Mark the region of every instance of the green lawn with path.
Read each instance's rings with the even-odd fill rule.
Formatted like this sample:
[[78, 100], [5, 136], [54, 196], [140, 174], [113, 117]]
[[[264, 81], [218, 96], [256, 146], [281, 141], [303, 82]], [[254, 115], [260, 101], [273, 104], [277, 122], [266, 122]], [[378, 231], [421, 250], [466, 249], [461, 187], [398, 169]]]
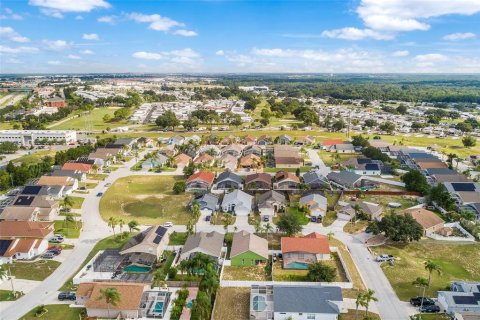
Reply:
[[37, 307], [33, 309], [20, 318], [22, 320], [36, 320], [40, 319], [57, 320], [77, 320], [82, 319], [82, 317], [85, 313], [85, 308], [70, 308], [68, 304], [53, 304], [51, 305], [45, 305], [45, 307], [48, 311], [43, 316], [39, 317], [35, 315]]
[[78, 221], [73, 221], [57, 220], [54, 222], [55, 234], [61, 234], [65, 236], [67, 238], [77, 238], [80, 236], [80, 232], [82, 227], [82, 222]]
[[34, 262], [21, 262], [17, 261], [9, 265], [11, 273], [15, 278], [28, 280], [43, 281], [49, 276], [59, 267], [61, 263], [57, 261], [51, 260], [39, 260]]
[[428, 273], [424, 267], [425, 260], [431, 260], [439, 265], [442, 271], [440, 275], [433, 273], [431, 286], [426, 291], [426, 295], [432, 297], [436, 297], [437, 291], [445, 289], [449, 286], [450, 282], [455, 280], [474, 281], [480, 281], [480, 245], [476, 244], [466, 245], [459, 245], [426, 240], [415, 243], [406, 244], [389, 244], [371, 248], [377, 255], [382, 254], [390, 254], [396, 257], [395, 264], [392, 266], [383, 262], [382, 268], [400, 299], [406, 301], [419, 294], [419, 288], [413, 287], [412, 282], [418, 277], [423, 277], [428, 278]]

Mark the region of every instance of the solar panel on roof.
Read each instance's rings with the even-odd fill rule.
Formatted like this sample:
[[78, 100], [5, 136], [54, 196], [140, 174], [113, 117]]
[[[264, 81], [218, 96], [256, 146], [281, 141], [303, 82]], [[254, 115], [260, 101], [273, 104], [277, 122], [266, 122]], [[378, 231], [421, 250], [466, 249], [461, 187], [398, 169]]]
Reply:
[[157, 235], [153, 241], [153, 243], [158, 244], [159, 244], [163, 237], [163, 236], [158, 235], [158, 237]]
[[32, 203], [35, 198], [34, 196], [19, 196], [16, 201], [15, 201], [13, 205], [17, 205], [28, 206]]
[[0, 256], [3, 256], [5, 252], [6, 252], [10, 245], [12, 241], [13, 240], [0, 240]]
[[27, 186], [22, 190], [21, 194], [31, 195], [35, 195], [39, 193], [42, 187], [43, 186]]
[[368, 170], [379, 170], [379, 168], [378, 164], [371, 163], [367, 163], [369, 164], [366, 164], [365, 169]]
[[452, 186], [455, 191], [475, 191], [475, 185], [472, 183], [452, 183]]
[[478, 298], [473, 295], [471, 296], [452, 296], [453, 299], [456, 304], [469, 304], [474, 305], [478, 304], [480, 297], [478, 297]]
[[158, 228], [157, 226], [156, 233], [156, 234], [163, 237], [165, 234], [167, 230], [167, 229], [161, 226], [159, 226]]
[[357, 158], [357, 163], [360, 164], [364, 164], [371, 163], [372, 161], [371, 159], [367, 158], [359, 158], [358, 160]]

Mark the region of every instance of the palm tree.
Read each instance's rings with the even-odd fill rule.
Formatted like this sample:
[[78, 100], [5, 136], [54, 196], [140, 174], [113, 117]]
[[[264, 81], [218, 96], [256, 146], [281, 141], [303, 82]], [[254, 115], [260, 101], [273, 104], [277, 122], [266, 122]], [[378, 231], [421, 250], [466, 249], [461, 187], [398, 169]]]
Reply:
[[195, 224], [191, 221], [193, 220], [189, 220], [187, 223], [187, 227], [186, 225], [187, 231], [187, 235], [190, 235], [194, 233], [194, 227], [196, 228]]
[[136, 220], [132, 220], [130, 221], [129, 221], [127, 225], [129, 229], [129, 232], [132, 233], [132, 230], [137, 231], [139, 230], [139, 224]]
[[354, 211], [355, 211], [354, 214], [352, 221], [352, 224], [355, 225], [356, 223], [357, 216], [358, 214], [361, 210], [361, 209], [360, 205], [356, 203], [353, 207]]
[[273, 227], [270, 223], [266, 223], [264, 226], [264, 229], [266, 233], [267, 237], [267, 248], [268, 246], [269, 236], [269, 232], [273, 232]]
[[331, 231], [327, 233], [328, 240], [332, 240], [330, 239], [336, 234], [332, 231]]
[[441, 269], [439, 265], [434, 262], [430, 260], [428, 260], [424, 262], [424, 266], [427, 271], [428, 269], [429, 274], [428, 281], [428, 287], [430, 286], [431, 282], [431, 276], [433, 271], [436, 271], [440, 276], [441, 272]]
[[360, 305], [363, 306], [365, 298], [363, 293], [361, 292], [359, 293], [358, 294], [355, 302], [356, 306], [355, 315], [355, 320], [357, 320], [358, 313], [358, 309]]
[[422, 298], [420, 308], [421, 309], [423, 305], [424, 295], [425, 297], [425, 291], [429, 284], [427, 279], [422, 277], [417, 277], [415, 281], [412, 282], [413, 285], [420, 288], [423, 288]]
[[2, 266], [4, 265], [0, 266], [0, 280], [6, 279], [8, 277], [8, 273], [4, 266]]
[[111, 227], [115, 237], [116, 234], [115, 231], [115, 227], [116, 227], [118, 223], [117, 218], [113, 217], [110, 217], [108, 221], [108, 226]]
[[366, 309], [365, 316], [369, 315], [368, 314], [369, 305], [371, 301], [378, 301], [378, 299], [373, 295], [375, 295], [375, 291], [371, 289], [368, 289], [366, 293], [364, 293], [364, 305]]
[[117, 220], [119, 221], [118, 222], [120, 233], [122, 233], [123, 227], [125, 225], [125, 221], [121, 218]]
[[73, 198], [68, 195], [66, 195], [63, 200], [63, 207], [65, 208], [72, 207], [74, 203], [73, 202]]
[[109, 319], [110, 317], [110, 305], [116, 306], [120, 301], [121, 300], [121, 296], [117, 289], [115, 288], [105, 288], [107, 289], [102, 289], [100, 290], [100, 294], [97, 300], [105, 300], [105, 301], [107, 305], [107, 312]]

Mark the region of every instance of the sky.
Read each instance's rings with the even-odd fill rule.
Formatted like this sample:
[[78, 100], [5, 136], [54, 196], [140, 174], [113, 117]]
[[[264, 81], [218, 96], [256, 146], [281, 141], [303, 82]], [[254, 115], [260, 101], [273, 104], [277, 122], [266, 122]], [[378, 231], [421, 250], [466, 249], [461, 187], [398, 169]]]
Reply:
[[171, 0], [3, 0], [0, 9], [0, 73], [104, 73], [108, 72], [171, 73], [282, 73], [480, 73], [480, 0], [277, 0], [238, 1], [230, 0], [211, 0], [193, 1]]

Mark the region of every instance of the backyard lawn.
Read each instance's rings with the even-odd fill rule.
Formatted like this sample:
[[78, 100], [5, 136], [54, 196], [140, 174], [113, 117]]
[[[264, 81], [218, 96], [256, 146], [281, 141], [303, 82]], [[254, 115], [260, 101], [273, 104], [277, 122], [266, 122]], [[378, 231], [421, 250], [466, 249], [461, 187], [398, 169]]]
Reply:
[[100, 174], [96, 173], [98, 174], [89, 174], [87, 175], [87, 179], [92, 180], [96, 180], [101, 181], [105, 180], [108, 176], [107, 174]]
[[[81, 209], [81, 207], [84, 201], [84, 198], [82, 197], [69, 196], [69, 197], [72, 201], [73, 204], [72, 204], [71, 208], [74, 209]], [[63, 200], [60, 201], [60, 206], [63, 207]]]
[[435, 297], [438, 290], [444, 289], [448, 287], [451, 281], [457, 280], [474, 281], [480, 281], [480, 247], [478, 244], [468, 245], [459, 245], [439, 243], [434, 243], [429, 240], [404, 245], [396, 244], [383, 245], [378, 247], [371, 247], [376, 254], [392, 254], [397, 258], [394, 267], [384, 263], [382, 267], [386, 275], [400, 299], [406, 301], [419, 294], [419, 289], [413, 286], [412, 283], [417, 277], [423, 277], [428, 278], [428, 273], [424, 267], [424, 261], [431, 260], [441, 267], [441, 274], [433, 273], [431, 287], [426, 290], [426, 296]]
[[76, 221], [78, 222], [71, 221], [59, 220], [55, 220], [54, 225], [55, 230], [55, 234], [61, 234], [65, 236], [67, 238], [77, 238], [80, 236], [80, 232], [82, 227], [82, 222]]
[[12, 276], [13, 276], [19, 279], [42, 281], [45, 279], [59, 267], [61, 263], [57, 261], [51, 260], [41, 260], [34, 262], [19, 262], [17, 261], [10, 265], [9, 266]]
[[108, 127], [113, 128], [126, 125], [128, 123], [127, 120], [113, 122], [109, 122], [105, 123], [103, 120], [103, 117], [108, 114], [112, 119], [114, 112], [119, 108], [96, 108], [88, 114], [74, 117], [74, 118], [62, 123], [54, 125], [50, 128], [57, 130], [85, 130], [87, 125], [89, 125], [89, 129], [94, 130], [104, 130]]
[[181, 180], [181, 178], [170, 176], [132, 176], [119, 179], [106, 191], [100, 201], [100, 212], [105, 221], [112, 217], [122, 218], [126, 220], [135, 219], [141, 224], [161, 224], [165, 222], [170, 221], [176, 224], [181, 224], [186, 225], [191, 216], [186, 207], [191, 198], [191, 194], [186, 193], [177, 195], [173, 193], [172, 188], [175, 182]]
[[[357, 200], [374, 203], [381, 205], [384, 209], [384, 213], [392, 209], [388, 207], [388, 203], [400, 203], [401, 207], [394, 209], [397, 210], [403, 210], [409, 208], [418, 204], [417, 199], [419, 198], [415, 196], [394, 196], [374, 195], [366, 194], [361, 198]], [[351, 202], [351, 196], [344, 195], [341, 200], [347, 202]]]
[[250, 299], [250, 288], [219, 288], [216, 298], [215, 308], [213, 312], [213, 318], [216, 319], [242, 320], [249, 319]]
[[77, 320], [82, 318], [81, 315], [85, 313], [85, 308], [70, 308], [68, 304], [53, 304], [51, 305], [45, 305], [45, 308], [49, 311], [41, 317], [35, 316], [36, 308], [33, 309], [23, 316], [22, 315], [21, 320], [36, 320], [40, 319], [57, 320]]
[[324, 151], [323, 150], [318, 152], [319, 155], [322, 160], [325, 164], [327, 166], [332, 166], [333, 164], [340, 163], [349, 159], [358, 157], [359, 155], [354, 153], [352, 154], [348, 154], [336, 153]]
[[225, 266], [223, 274], [223, 280], [237, 280], [258, 281], [270, 281], [271, 279], [266, 274], [262, 266]]
[[188, 236], [187, 232], [178, 232], [174, 231], [170, 234], [169, 239], [169, 245], [184, 245]]

